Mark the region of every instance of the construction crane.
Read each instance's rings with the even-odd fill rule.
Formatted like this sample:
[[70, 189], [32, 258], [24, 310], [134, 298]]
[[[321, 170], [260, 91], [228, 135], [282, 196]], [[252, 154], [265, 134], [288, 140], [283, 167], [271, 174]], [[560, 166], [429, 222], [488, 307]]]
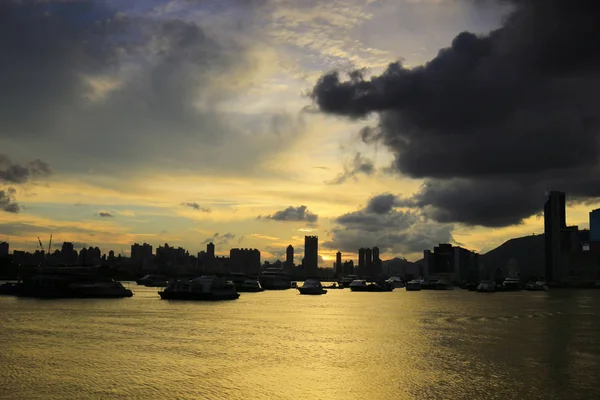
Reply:
[[38, 240], [39, 246], [42, 252], [43, 251], [44, 251], [43, 245], [40, 238], [38, 236]]

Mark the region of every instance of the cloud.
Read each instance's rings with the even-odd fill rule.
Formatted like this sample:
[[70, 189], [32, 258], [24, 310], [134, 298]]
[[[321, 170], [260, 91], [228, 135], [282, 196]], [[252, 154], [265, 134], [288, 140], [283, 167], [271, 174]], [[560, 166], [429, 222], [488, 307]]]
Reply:
[[51, 170], [49, 164], [39, 159], [36, 159], [24, 165], [12, 162], [9, 157], [3, 154], [0, 154], [0, 182], [3, 182], [17, 184], [21, 184], [26, 182], [30, 179], [36, 177], [46, 177], [51, 174]]
[[350, 165], [344, 167], [344, 172], [337, 175], [337, 177], [330, 181], [325, 183], [334, 185], [344, 183], [348, 178], [352, 178], [356, 179], [357, 175], [362, 174], [369, 176], [373, 175], [375, 171], [375, 167], [373, 161], [362, 156], [361, 153], [357, 152], [354, 157]]
[[206, 207], [202, 206], [195, 202], [185, 202], [181, 205], [203, 212], [207, 212], [205, 213], [211, 212], [211, 209]]
[[14, 195], [16, 192], [14, 188], [10, 188], [6, 189], [0, 189], [0, 209], [6, 212], [14, 213], [18, 213], [21, 209], [20, 205], [16, 201]]
[[[55, 169], [75, 174], [91, 170], [96, 174], [124, 175], [151, 170], [179, 169], [224, 174], [251, 174], [259, 168], [266, 154], [271, 154], [287, 147], [302, 127], [297, 117], [275, 107], [264, 113], [247, 114], [229, 105], [243, 90], [251, 88], [264, 71], [270, 71], [275, 63], [249, 37], [251, 28], [243, 24], [222, 30], [207, 17], [204, 25], [166, 13], [155, 18], [139, 13], [123, 13], [104, 2], [82, 1], [0, 2], [0, 45], [6, 65], [0, 77], [0, 146], [11, 153], [34, 154], [43, 152]], [[254, 1], [238, 5], [244, 15], [252, 14]], [[188, 3], [188, 15], [203, 8], [198, 4]], [[204, 12], [224, 12], [218, 7], [204, 7]]]
[[573, 198], [600, 199], [600, 89], [600, 5], [595, 2], [548, 1], [512, 1], [515, 8], [501, 27], [483, 36], [464, 32], [456, 36], [449, 47], [442, 49], [437, 56], [422, 66], [410, 69], [401, 62], [393, 62], [381, 75], [367, 78], [363, 70], [356, 70], [344, 81], [338, 72], [324, 74], [313, 88], [312, 97], [322, 112], [359, 119], [375, 114], [379, 117], [378, 125], [362, 131], [364, 142], [382, 142], [395, 155], [394, 170], [406, 176], [426, 179], [426, 183], [412, 199], [404, 199], [406, 205], [426, 208], [427, 215], [439, 221], [498, 227], [519, 223], [542, 209], [544, 192], [550, 189], [567, 191]]
[[225, 233], [226, 234], [221, 235], [217, 232], [210, 237], [204, 240], [201, 244], [207, 244], [211, 242], [216, 246], [219, 246], [227, 244], [236, 237], [236, 235], [229, 232]]
[[442, 224], [429, 220], [419, 213], [411, 210], [405, 211], [397, 208], [401, 200], [393, 194], [386, 193], [372, 197], [364, 208], [341, 215], [334, 220], [334, 226], [331, 230], [331, 240], [326, 241], [322, 244], [324, 248], [346, 252], [355, 252], [361, 247], [379, 247], [381, 252], [387, 252], [408, 254], [421, 252], [425, 249], [430, 248], [439, 243], [453, 242], [452, 231], [454, 227], [450, 224]]
[[111, 214], [107, 212], [106, 212], [102, 211], [104, 212], [99, 212], [98, 215], [99, 217], [104, 218], [111, 218], [115, 217]]
[[290, 206], [283, 210], [278, 211], [272, 214], [264, 216], [259, 215], [258, 218], [261, 219], [267, 219], [277, 221], [305, 221], [311, 223], [316, 223], [318, 219], [318, 215], [313, 213], [308, 210], [307, 206], [302, 205], [297, 207]]

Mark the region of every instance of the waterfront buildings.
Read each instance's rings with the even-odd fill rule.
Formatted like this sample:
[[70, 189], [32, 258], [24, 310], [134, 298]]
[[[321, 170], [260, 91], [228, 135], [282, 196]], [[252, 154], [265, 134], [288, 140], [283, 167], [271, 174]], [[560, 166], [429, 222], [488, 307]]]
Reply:
[[0, 242], [0, 257], [4, 257], [9, 255], [9, 243], [7, 242]]
[[453, 246], [450, 244], [440, 244], [432, 250], [425, 250], [423, 259], [424, 269], [424, 278], [433, 280], [440, 279], [445, 279], [454, 282], [478, 282], [480, 278], [479, 273], [480, 269], [479, 258], [479, 254], [458, 246]]

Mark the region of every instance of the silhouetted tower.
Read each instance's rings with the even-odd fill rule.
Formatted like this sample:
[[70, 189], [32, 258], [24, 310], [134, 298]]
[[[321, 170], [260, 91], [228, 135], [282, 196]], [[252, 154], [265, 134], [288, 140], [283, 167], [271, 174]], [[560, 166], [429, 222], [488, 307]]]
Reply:
[[366, 271], [365, 266], [366, 268], [365, 260], [366, 262], [365, 253], [366, 248], [360, 248], [358, 252], [358, 274], [360, 275], [364, 275]]
[[207, 247], [206, 254], [209, 259], [213, 259], [215, 256], [215, 245], [211, 242], [207, 244]]
[[380, 261], [379, 254], [379, 248], [377, 247], [373, 247], [372, 252], [373, 262], [376, 263], [379, 259]]
[[294, 249], [292, 245], [291, 244], [287, 247], [286, 252], [286, 264], [289, 268], [290, 267], [294, 266]]
[[318, 236], [305, 236], [305, 242], [304, 271], [306, 275], [315, 275], [318, 270]]
[[365, 261], [366, 275], [368, 276], [372, 276], [373, 274], [373, 264], [372, 251], [370, 248], [366, 248], [365, 251]]
[[545, 279], [548, 281], [554, 281], [560, 279], [562, 274], [561, 252], [561, 231], [566, 228], [566, 217], [565, 192], [551, 191], [544, 206], [544, 222], [545, 256]]
[[336, 254], [335, 275], [340, 275], [343, 273], [342, 268], [342, 256], [341, 252], [338, 251]]

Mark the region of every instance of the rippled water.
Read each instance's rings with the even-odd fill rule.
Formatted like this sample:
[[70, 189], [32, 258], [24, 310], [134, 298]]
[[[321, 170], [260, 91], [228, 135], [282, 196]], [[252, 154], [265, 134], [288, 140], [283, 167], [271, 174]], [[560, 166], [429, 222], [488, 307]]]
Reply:
[[159, 301], [156, 289], [130, 285], [136, 296], [120, 300], [37, 300], [0, 297], [0, 399], [132, 399], [306, 399], [600, 399], [600, 291], [560, 291], [481, 294], [461, 290], [408, 292], [398, 289], [390, 293], [352, 293], [347, 290], [331, 290], [325, 296], [299, 296], [295, 290], [242, 294], [239, 300], [217, 303]]

